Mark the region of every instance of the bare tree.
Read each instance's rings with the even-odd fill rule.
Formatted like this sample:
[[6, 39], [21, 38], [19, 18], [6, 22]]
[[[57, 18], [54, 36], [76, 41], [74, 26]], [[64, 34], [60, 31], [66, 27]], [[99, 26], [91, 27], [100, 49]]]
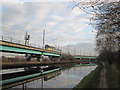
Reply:
[[[92, 17], [90, 19], [90, 24], [93, 25], [97, 33], [96, 38], [96, 50], [100, 53], [100, 57], [106, 57], [104, 56], [108, 57], [103, 59], [111, 59], [111, 60], [108, 61], [112, 62], [112, 58], [107, 58], [111, 55], [112, 57], [114, 56], [113, 53], [117, 53], [118, 56], [120, 51], [120, 0], [114, 0], [114, 2], [111, 0], [83, 0], [85, 1], [80, 2], [82, 1], [76, 1], [78, 2], [73, 1], [73, 3], [75, 7], [79, 7], [82, 10], [89, 14], [91, 14]], [[120, 58], [119, 56], [118, 58]]]
[[115, 52], [116, 51], [120, 50], [120, 2], [109, 2], [111, 3], [104, 4], [101, 6], [97, 8], [99, 8], [99, 12], [101, 12], [101, 13], [96, 15], [95, 18], [96, 18], [96, 22], [95, 26], [96, 25], [95, 29], [97, 30], [97, 34], [96, 38], [97, 42], [97, 50], [101, 51], [100, 52], [104, 50], [105, 49], [109, 51]]

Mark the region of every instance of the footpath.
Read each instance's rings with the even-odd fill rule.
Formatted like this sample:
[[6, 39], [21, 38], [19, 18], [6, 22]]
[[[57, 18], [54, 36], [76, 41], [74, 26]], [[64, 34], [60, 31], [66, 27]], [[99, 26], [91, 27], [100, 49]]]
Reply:
[[100, 83], [98, 88], [107, 88], [106, 75], [106, 70], [104, 62], [103, 64], [103, 69], [101, 70], [100, 77]]

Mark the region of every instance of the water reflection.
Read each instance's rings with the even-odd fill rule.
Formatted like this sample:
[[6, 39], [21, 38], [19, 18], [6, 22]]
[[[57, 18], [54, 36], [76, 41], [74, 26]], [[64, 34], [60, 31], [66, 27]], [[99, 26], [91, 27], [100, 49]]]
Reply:
[[[45, 81], [42, 79], [36, 80], [32, 82], [26, 84], [26, 87], [29, 88], [42, 88], [40, 87], [45, 88], [72, 88], [76, 86], [80, 81], [81, 79], [87, 75], [98, 66], [80, 66], [78, 67], [73, 67], [69, 69], [63, 70], [62, 69], [61, 74], [56, 77], [53, 78], [49, 80]], [[19, 88], [21, 87], [22, 89], [22, 85], [20, 86], [17, 86], [17, 88], [20, 87]]]

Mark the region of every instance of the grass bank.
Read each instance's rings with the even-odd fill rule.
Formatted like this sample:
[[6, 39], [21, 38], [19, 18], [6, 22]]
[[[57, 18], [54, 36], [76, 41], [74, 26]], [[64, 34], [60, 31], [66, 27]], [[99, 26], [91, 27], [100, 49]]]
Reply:
[[120, 82], [118, 79], [119, 79], [118, 76], [119, 78], [118, 74], [117, 69], [111, 65], [107, 63], [105, 63], [106, 67], [106, 74], [107, 84], [108, 88], [118, 88], [119, 85], [118, 85]]
[[82, 79], [80, 83], [73, 88], [73, 90], [75, 90], [79, 88], [97, 88], [99, 84], [100, 78], [100, 74], [102, 67], [102, 65], [98, 65], [98, 67], [94, 70], [89, 73], [91, 74], [89, 74]]

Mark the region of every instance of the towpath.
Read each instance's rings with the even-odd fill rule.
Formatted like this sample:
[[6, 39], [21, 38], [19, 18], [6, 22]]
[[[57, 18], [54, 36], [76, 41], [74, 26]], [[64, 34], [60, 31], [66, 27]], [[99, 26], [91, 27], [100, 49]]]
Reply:
[[100, 83], [98, 88], [107, 88], [106, 75], [106, 71], [105, 64], [103, 62], [103, 67], [100, 74]]

